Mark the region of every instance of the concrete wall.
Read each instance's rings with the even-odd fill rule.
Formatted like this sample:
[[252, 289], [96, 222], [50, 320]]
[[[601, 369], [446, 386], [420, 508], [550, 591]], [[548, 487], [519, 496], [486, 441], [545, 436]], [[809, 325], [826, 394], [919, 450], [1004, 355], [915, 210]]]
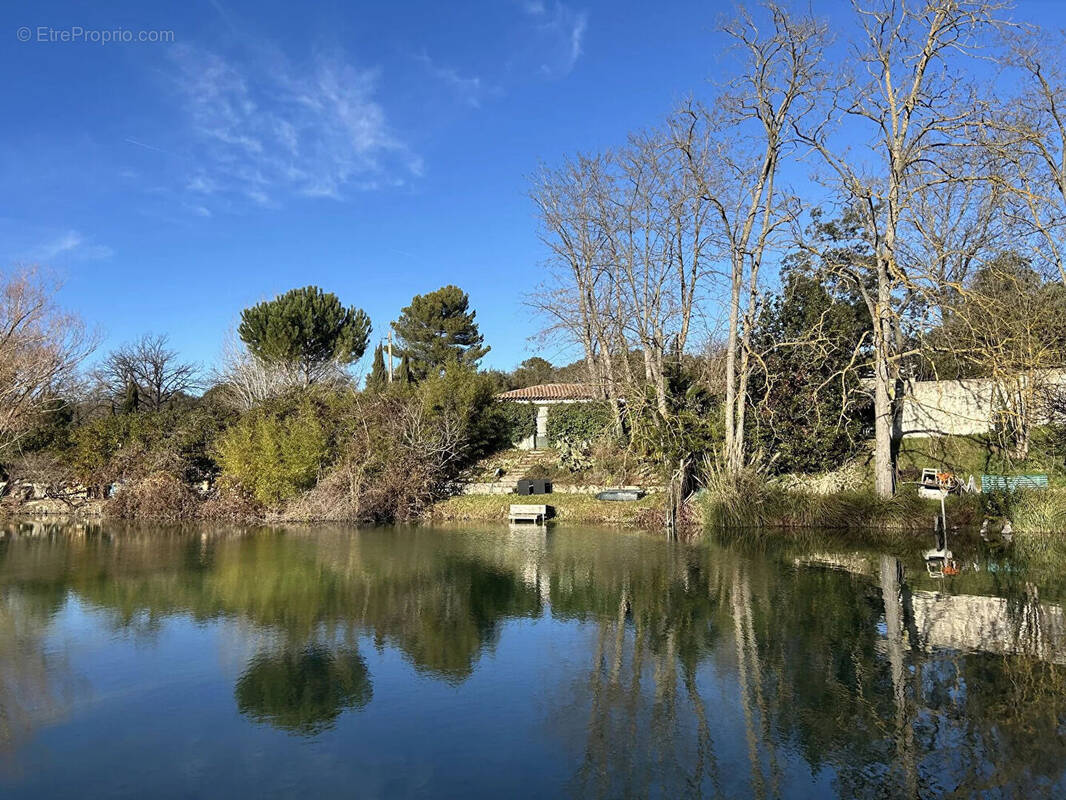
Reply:
[[[908, 381], [903, 405], [901, 427], [904, 436], [979, 435], [991, 430], [998, 403], [995, 381], [989, 379], [966, 379], [946, 381]], [[1053, 391], [1066, 391], [1066, 369], [1041, 373], [1038, 379], [1041, 385]], [[1045, 409], [1034, 409], [1034, 422], [1041, 425], [1049, 420]]]
[[990, 431], [993, 415], [993, 383], [989, 380], [974, 379], [954, 381], [912, 381], [907, 383], [902, 412], [902, 430], [904, 436], [951, 435], [978, 435]]

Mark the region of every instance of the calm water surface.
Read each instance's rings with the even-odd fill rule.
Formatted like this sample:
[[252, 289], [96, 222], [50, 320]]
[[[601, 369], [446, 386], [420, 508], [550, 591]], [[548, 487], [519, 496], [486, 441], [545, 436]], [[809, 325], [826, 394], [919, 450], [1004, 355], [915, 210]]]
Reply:
[[0, 539], [0, 797], [360, 797], [1066, 797], [1066, 660], [1060, 564], [959, 543], [959, 576], [930, 578], [920, 558], [821, 537], [790, 544], [680, 544], [647, 535], [559, 527], [545, 532], [501, 528], [248, 531], [8, 526]]

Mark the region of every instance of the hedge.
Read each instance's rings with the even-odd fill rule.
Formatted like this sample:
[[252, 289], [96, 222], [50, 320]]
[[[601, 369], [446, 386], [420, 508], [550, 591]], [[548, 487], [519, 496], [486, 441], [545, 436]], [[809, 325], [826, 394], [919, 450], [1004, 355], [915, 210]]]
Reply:
[[497, 403], [497, 410], [500, 421], [506, 432], [506, 438], [516, 444], [533, 435], [536, 431], [536, 420], [537, 408], [530, 404], [504, 401]]
[[564, 442], [591, 442], [601, 438], [609, 433], [614, 423], [613, 415], [610, 404], [604, 401], [554, 404], [549, 407], [547, 425], [548, 440], [553, 444]]

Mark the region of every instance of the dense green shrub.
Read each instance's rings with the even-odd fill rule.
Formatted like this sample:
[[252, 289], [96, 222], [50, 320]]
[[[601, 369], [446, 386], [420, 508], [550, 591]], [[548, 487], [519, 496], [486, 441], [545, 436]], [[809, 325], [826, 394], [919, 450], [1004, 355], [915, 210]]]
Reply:
[[1015, 509], [1022, 498], [1023, 492], [1017, 489], [1003, 488], [981, 493], [980, 498], [983, 511], [987, 516], [999, 518], [1012, 518]]
[[31, 431], [19, 441], [18, 449], [23, 453], [32, 453], [45, 450], [62, 451], [70, 446], [70, 437], [74, 422], [75, 404], [58, 399], [55, 406], [44, 411]]
[[312, 487], [330, 455], [330, 440], [316, 405], [306, 398], [293, 408], [285, 410], [257, 409], [247, 414], [223, 435], [218, 446], [218, 458], [224, 474], [234, 479], [264, 505], [273, 506]]
[[128, 422], [123, 416], [109, 415], [91, 421], [75, 429], [72, 434], [72, 446], [70, 452], [71, 463], [77, 475], [87, 480], [106, 481], [109, 477], [111, 461], [126, 438]]
[[533, 435], [536, 431], [537, 406], [526, 403], [505, 402], [497, 403], [494, 410], [502, 430], [503, 438], [509, 443], [516, 444]]
[[336, 437], [337, 459], [312, 490], [288, 505], [284, 512], [288, 517], [303, 519], [339, 519], [374, 522], [405, 520], [419, 516], [430, 504], [448, 493], [461, 469], [488, 451], [507, 444], [491, 381], [471, 368], [454, 363], [440, 375], [432, 375], [413, 385], [394, 383], [384, 391], [354, 395], [346, 414], [346, 423]]
[[611, 406], [606, 402], [587, 402], [583, 403], [568, 403], [554, 404], [549, 407], [547, 426], [548, 439], [552, 444], [593, 442], [610, 435], [614, 422]]
[[440, 374], [432, 374], [418, 383], [413, 391], [421, 404], [429, 420], [438, 425], [460, 425], [464, 442], [464, 458], [468, 460], [509, 444], [505, 424], [497, 413], [498, 405], [494, 401], [494, 388], [491, 380], [470, 366], [452, 360]]
[[159, 411], [144, 411], [125, 414], [109, 414], [95, 418], [73, 428], [69, 434], [69, 444], [60, 454], [81, 482], [102, 484], [125, 478], [140, 477], [159, 471], [169, 471], [190, 483], [209, 478], [218, 471], [212, 452], [217, 439], [230, 419], [230, 414], [217, 405], [203, 400], [172, 406]]

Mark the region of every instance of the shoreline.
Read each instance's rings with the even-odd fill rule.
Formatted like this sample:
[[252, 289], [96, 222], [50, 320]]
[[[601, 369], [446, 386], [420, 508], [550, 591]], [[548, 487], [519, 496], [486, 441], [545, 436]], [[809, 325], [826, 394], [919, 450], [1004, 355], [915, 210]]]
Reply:
[[[717, 530], [722, 531], [766, 530], [783, 532], [809, 530], [852, 531], [883, 531], [919, 534], [932, 530], [940, 503], [904, 493], [886, 501], [863, 489], [823, 494], [767, 489], [747, 496], [712, 497], [706, 491], [690, 497], [681, 526], [689, 531]], [[246, 524], [372, 524], [327, 516], [307, 517], [282, 513], [216, 515], [202, 512], [206, 503], [198, 503], [179, 516], [124, 516], [107, 512], [107, 501], [93, 500], [74, 507], [57, 501], [34, 500], [23, 504], [0, 503], [0, 519], [67, 520], [139, 522], [226, 522]], [[587, 494], [559, 492], [535, 497], [555, 510], [552, 520], [559, 523], [601, 525], [662, 531], [665, 520], [665, 493], [652, 492], [635, 501], [604, 501]], [[511, 494], [459, 494], [432, 503], [414, 522], [480, 522], [507, 523], [509, 506], [522, 497]], [[1066, 491], [1054, 489], [1020, 494], [1010, 512], [1015, 533], [1056, 535], [1066, 533]], [[952, 529], [978, 529], [986, 514], [980, 495], [949, 496], [946, 506], [948, 526]]]
[[[663, 527], [665, 516], [665, 495], [661, 493], [650, 493], [636, 501], [604, 501], [587, 494], [555, 492], [551, 494], [532, 496], [555, 509], [553, 521], [563, 523], [612, 525], [653, 530]], [[496, 521], [508, 522], [509, 507], [513, 502], [533, 499], [511, 494], [463, 494], [447, 498], [432, 505], [424, 516], [429, 522]]]

